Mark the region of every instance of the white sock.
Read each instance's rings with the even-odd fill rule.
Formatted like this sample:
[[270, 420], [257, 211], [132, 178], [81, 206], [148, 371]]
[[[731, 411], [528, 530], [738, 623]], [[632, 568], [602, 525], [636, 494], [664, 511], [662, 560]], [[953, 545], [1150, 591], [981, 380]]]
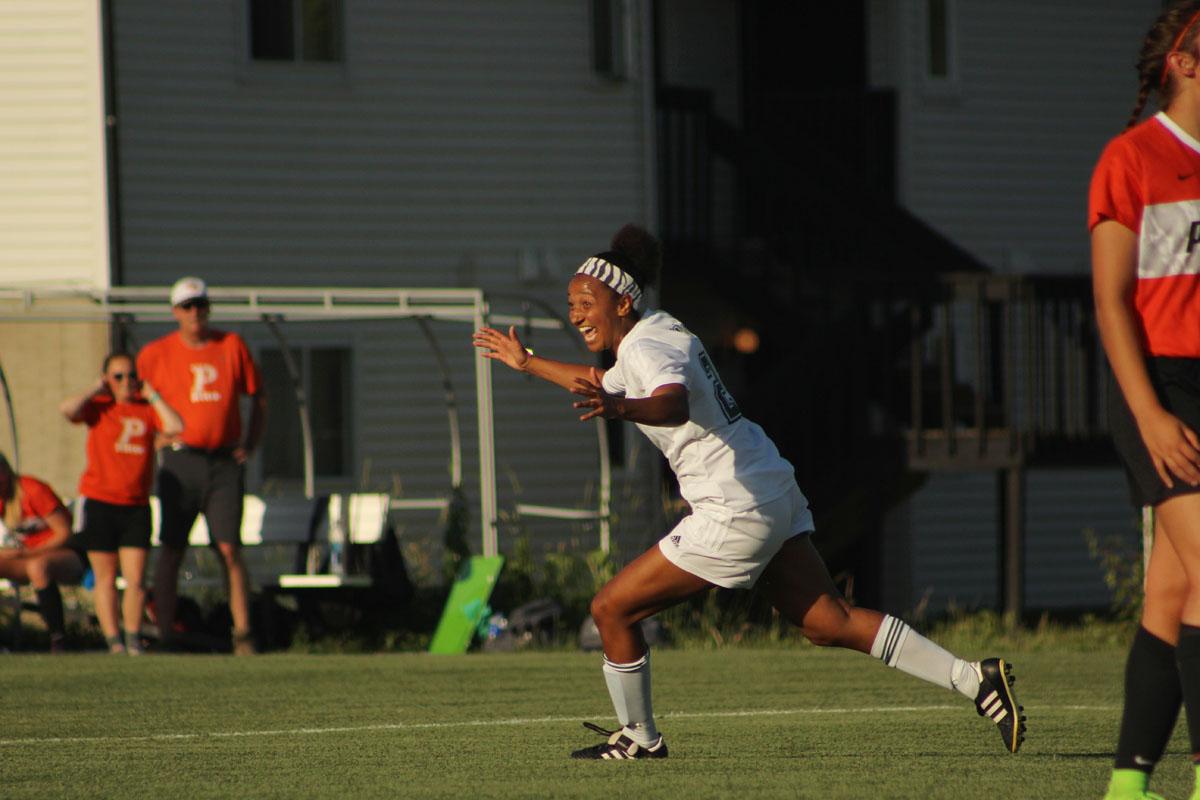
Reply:
[[955, 656], [914, 631], [900, 619], [886, 614], [871, 648], [871, 655], [881, 660], [890, 667], [896, 668], [906, 673], [948, 689], [954, 689], [973, 700], [978, 692], [979, 678], [972, 664]]
[[649, 747], [660, 739], [653, 718], [651, 702], [650, 656], [648, 651], [643, 657], [634, 662], [624, 664], [612, 662], [605, 656], [603, 663], [603, 670], [608, 690], [617, 716], [627, 736], [640, 745]]

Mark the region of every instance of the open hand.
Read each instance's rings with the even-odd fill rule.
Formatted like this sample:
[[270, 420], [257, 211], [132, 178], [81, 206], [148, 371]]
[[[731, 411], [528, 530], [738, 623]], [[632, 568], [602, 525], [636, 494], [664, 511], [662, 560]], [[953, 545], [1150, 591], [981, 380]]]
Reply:
[[518, 371], [524, 371], [532, 357], [517, 335], [515, 326], [511, 326], [506, 334], [489, 327], [484, 327], [477, 330], [473, 336], [473, 345], [483, 351], [481, 355], [486, 358], [497, 360]]
[[623, 412], [623, 397], [612, 395], [604, 391], [599, 371], [594, 367], [590, 369], [590, 378], [577, 378], [571, 392], [586, 399], [573, 402], [573, 407], [577, 409], [590, 409], [579, 417], [580, 421], [585, 421], [599, 416], [608, 419], [620, 419]]
[[1156, 470], [1166, 486], [1170, 488], [1174, 487], [1173, 475], [1193, 486], [1200, 485], [1200, 440], [1195, 432], [1178, 418], [1164, 409], [1159, 409], [1156, 413], [1144, 420], [1138, 419], [1139, 430]]

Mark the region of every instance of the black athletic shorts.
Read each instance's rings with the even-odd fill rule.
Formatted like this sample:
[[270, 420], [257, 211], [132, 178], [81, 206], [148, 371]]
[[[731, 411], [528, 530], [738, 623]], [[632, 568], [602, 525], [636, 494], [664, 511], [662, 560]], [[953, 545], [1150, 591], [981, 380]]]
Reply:
[[[1194, 486], [1173, 475], [1174, 488], [1168, 488], [1157, 472], [1122, 393], [1110, 371], [1109, 379], [1108, 410], [1110, 428], [1115, 445], [1126, 472], [1134, 505], [1138, 507], [1155, 506], [1174, 496], [1200, 492], [1200, 486]], [[1163, 407], [1200, 435], [1200, 359], [1168, 357], [1149, 357], [1146, 362], [1151, 382]]]
[[158, 495], [161, 506], [160, 542], [167, 547], [182, 548], [187, 546], [189, 533], [199, 512], [205, 515], [211, 543], [217, 542], [240, 544], [240, 533], [244, 487], [244, 469], [235, 461], [231, 450], [204, 451], [187, 448], [177, 449], [167, 448], [162, 451], [162, 462], [157, 474]]
[[82, 507], [79, 533], [75, 534], [69, 544], [73, 549], [114, 553], [120, 548], [149, 548], [151, 539], [151, 513], [149, 505], [117, 505], [85, 497]]

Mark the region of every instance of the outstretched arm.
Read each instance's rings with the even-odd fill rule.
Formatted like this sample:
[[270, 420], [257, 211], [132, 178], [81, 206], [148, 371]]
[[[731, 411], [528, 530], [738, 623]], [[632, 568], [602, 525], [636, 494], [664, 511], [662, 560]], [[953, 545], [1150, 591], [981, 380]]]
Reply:
[[1195, 432], [1161, 405], [1149, 377], [1137, 328], [1133, 299], [1136, 277], [1137, 238], [1135, 233], [1118, 222], [1109, 220], [1098, 224], [1092, 231], [1092, 258], [1093, 288], [1097, 322], [1103, 345], [1124, 398], [1132, 413], [1155, 468], [1166, 486], [1174, 486], [1173, 475], [1193, 485], [1200, 484], [1200, 440]]
[[687, 423], [690, 417], [687, 388], [681, 383], [666, 384], [655, 389], [648, 398], [627, 398], [607, 393], [603, 388], [600, 371], [593, 369], [588, 377], [577, 379], [571, 392], [585, 398], [572, 404], [577, 409], [590, 409], [579, 417], [582, 422], [600, 416], [609, 419], [618, 419], [651, 426], [674, 427]]
[[483, 357], [502, 362], [514, 370], [541, 378], [572, 391], [578, 379], [587, 379], [594, 371], [603, 376], [603, 371], [588, 366], [557, 361], [534, 355], [524, 347], [516, 333], [515, 327], [510, 327], [507, 334], [489, 327], [482, 328], [474, 333], [473, 345], [481, 349]]

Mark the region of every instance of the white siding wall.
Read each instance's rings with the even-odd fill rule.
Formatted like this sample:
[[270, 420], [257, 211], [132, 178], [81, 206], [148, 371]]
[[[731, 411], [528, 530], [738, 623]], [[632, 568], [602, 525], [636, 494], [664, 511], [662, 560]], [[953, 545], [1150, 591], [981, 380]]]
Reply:
[[108, 280], [108, 236], [103, 82], [99, 6], [94, 0], [45, 0], [35, 3], [0, 3], [0, 274], [0, 284], [74, 285], [88, 287], [106, 287]]
[[[224, 285], [466, 286], [536, 294], [565, 310], [565, 280], [582, 258], [603, 248], [619, 224], [651, 215], [644, 81], [609, 84], [591, 75], [588, 1], [524, 0], [517, 2], [346, 2], [346, 65], [247, 64], [243, 0], [197, 4], [166, 4], [144, 1], [116, 4], [125, 280], [131, 284], [164, 284], [190, 272]], [[294, 342], [354, 346], [353, 482], [418, 497], [442, 492], [449, 486], [448, 436], [440, 374], [414, 322], [349, 326], [284, 326]], [[591, 507], [597, 478], [594, 428], [577, 423], [570, 395], [499, 368], [494, 370], [498, 474], [501, 508], [522, 502]], [[468, 325], [436, 327], [451, 366], [462, 415], [466, 487], [473, 503], [478, 483], [473, 364]], [[623, 529], [640, 538], [652, 516], [657, 484], [646, 460], [629, 478], [641, 491], [620, 509]], [[538, 331], [533, 342], [539, 353], [580, 359], [565, 334]], [[566, 523], [527, 522], [527, 532], [562, 544], [578, 532]], [[245, 325], [241, 331], [256, 348], [275, 346], [265, 330]], [[518, 278], [520, 262], [541, 265], [541, 277]], [[519, 528], [502, 527], [501, 547], [508, 550]], [[478, 543], [478, 519], [473, 510], [469, 541]], [[590, 528], [578, 543], [593, 547], [598, 537]]]
[[1104, 143], [1122, 130], [1138, 89], [1133, 66], [1143, 35], [1162, 6], [1157, 0], [1104, 3], [1064, 0], [1047, 3], [1034, 0], [951, 0], [957, 78], [940, 87], [925, 77], [926, 0], [870, 3], [870, 74], [877, 85], [897, 87], [899, 94], [898, 154], [901, 202], [914, 213], [996, 270], [1023, 272], [1083, 272], [1087, 270], [1086, 193], [1091, 171]]
[[[920, 490], [889, 513], [885, 529], [884, 604], [888, 611], [903, 612], [925, 602], [931, 610], [999, 606], [1000, 514], [997, 476], [994, 472], [934, 473]], [[1096, 469], [1033, 469], [1026, 472], [1025, 553], [1025, 605], [1032, 609], [1107, 608], [1112, 592], [1104, 585], [1100, 565], [1089, 554], [1084, 533], [1089, 531], [1106, 544], [1118, 539], [1125, 547], [1140, 548], [1137, 514], [1133, 510], [1123, 472], [1115, 468]]]
[[346, 0], [346, 65], [285, 65], [246, 62], [244, 0], [188, 4], [143, 1], [117, 3], [116, 27], [127, 283], [158, 283], [192, 271], [221, 284], [510, 285], [516, 278], [518, 252], [527, 247], [559, 253], [555, 284], [580, 257], [597, 249], [620, 223], [646, 214], [642, 82], [612, 84], [596, 79], [590, 71], [588, 2], [539, 0], [515, 2], [378, 2]]

